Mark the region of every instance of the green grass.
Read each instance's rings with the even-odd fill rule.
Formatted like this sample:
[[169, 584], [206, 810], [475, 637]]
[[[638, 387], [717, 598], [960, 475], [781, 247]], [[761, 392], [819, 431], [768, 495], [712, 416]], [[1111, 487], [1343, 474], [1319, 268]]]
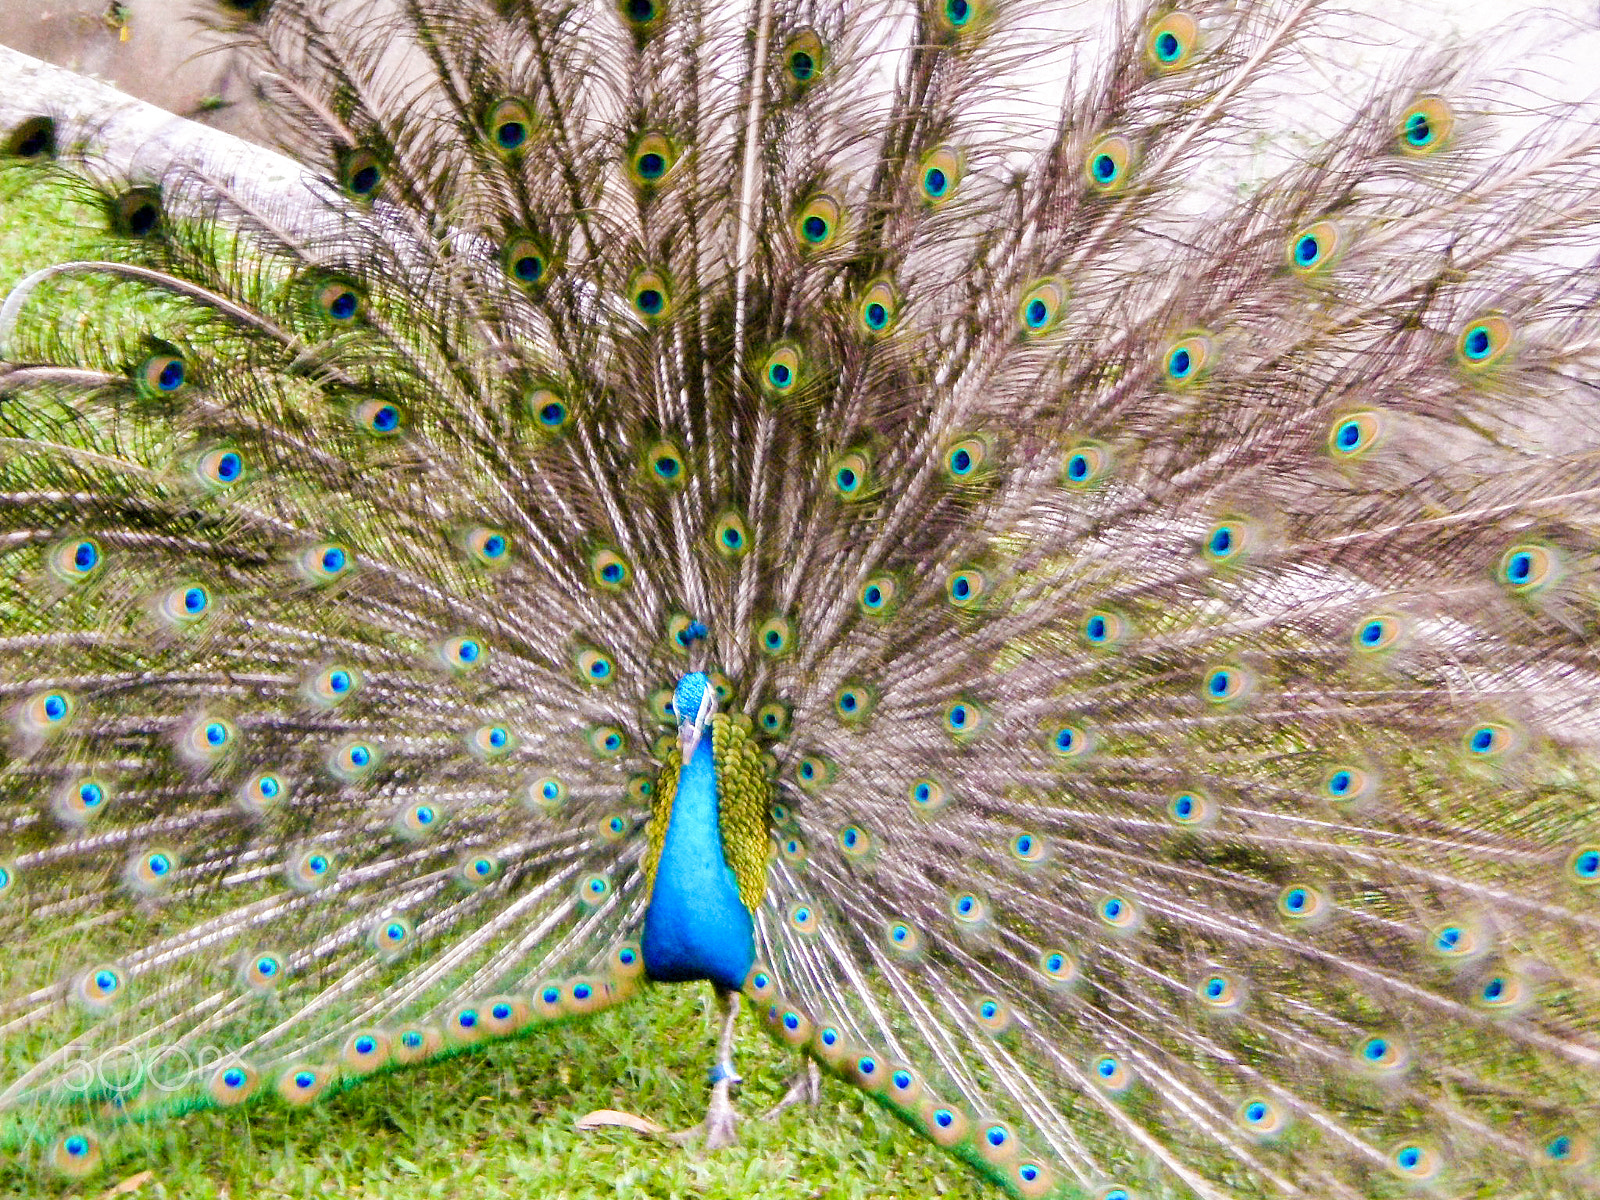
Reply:
[[[847, 1085], [827, 1079], [819, 1107], [792, 1109], [772, 1123], [752, 1119], [776, 1102], [798, 1060], [769, 1041], [746, 1012], [736, 1058], [747, 1084], [738, 1106], [746, 1117], [739, 1146], [709, 1154], [627, 1131], [580, 1132], [575, 1119], [598, 1108], [623, 1108], [674, 1129], [693, 1125], [702, 1117], [714, 1047], [709, 988], [660, 987], [594, 1020], [540, 1028], [525, 1037], [434, 1064], [391, 1072], [299, 1111], [267, 1098], [237, 1111], [202, 1113], [150, 1126], [128, 1126], [107, 1148], [107, 1164], [94, 1177], [68, 1185], [40, 1182], [0, 1163], [0, 1196], [249, 1198], [327, 1196], [413, 1200], [469, 1194], [476, 1198], [712, 1197], [786, 1198], [940, 1196], [953, 1200], [994, 1194], [981, 1181]], [[0, 294], [32, 269], [94, 252], [103, 235], [103, 216], [49, 187], [23, 188], [0, 176]], [[112, 323], [156, 315], [156, 308], [88, 283], [49, 291], [54, 304], [71, 296], [72, 320]]]

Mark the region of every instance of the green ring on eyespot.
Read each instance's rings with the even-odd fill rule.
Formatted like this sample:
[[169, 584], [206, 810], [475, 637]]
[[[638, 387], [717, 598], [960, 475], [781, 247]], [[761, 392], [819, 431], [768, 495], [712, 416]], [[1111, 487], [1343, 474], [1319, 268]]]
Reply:
[[1176, 61], [1182, 54], [1182, 43], [1175, 34], [1170, 31], [1163, 31], [1154, 39], [1153, 46], [1156, 56], [1164, 63], [1170, 63]]

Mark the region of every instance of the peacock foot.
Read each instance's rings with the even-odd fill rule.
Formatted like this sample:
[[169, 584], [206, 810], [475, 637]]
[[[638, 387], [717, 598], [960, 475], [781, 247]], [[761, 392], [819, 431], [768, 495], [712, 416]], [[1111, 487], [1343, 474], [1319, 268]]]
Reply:
[[813, 1107], [820, 1103], [820, 1070], [815, 1061], [808, 1057], [801, 1068], [790, 1078], [785, 1095], [763, 1115], [762, 1120], [773, 1120], [788, 1108], [800, 1102]]
[[702, 1143], [705, 1149], [713, 1150], [737, 1144], [737, 1115], [731, 1099], [731, 1088], [736, 1077], [725, 1076], [715, 1083], [705, 1119], [699, 1125], [670, 1135], [672, 1139], [680, 1144]]

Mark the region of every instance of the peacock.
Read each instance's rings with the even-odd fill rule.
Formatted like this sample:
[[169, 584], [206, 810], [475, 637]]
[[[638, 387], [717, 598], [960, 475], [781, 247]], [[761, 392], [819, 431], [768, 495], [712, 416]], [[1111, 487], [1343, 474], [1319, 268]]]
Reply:
[[[1395, 56], [1342, 108], [1296, 73], [1349, 30], [1316, 0], [1133, 0], [1073, 15], [1004, 0], [432, 0], [224, 0], [201, 15], [258, 78], [281, 137], [315, 182], [292, 204], [197, 167], [124, 177], [33, 130], [7, 141], [13, 177], [65, 180], [102, 216], [96, 254], [28, 274], [0, 307], [0, 946], [0, 1146], [39, 1178], [91, 1176], [137, 1130], [202, 1109], [314, 1102], [370, 1077], [647, 1000], [650, 985], [710, 984], [720, 1020], [705, 1121], [681, 1135], [714, 1150], [740, 1137], [735, 1030], [753, 1019], [793, 1058], [784, 1106], [848, 1085], [1019, 1198], [1526, 1196], [1593, 1194], [1600, 1095], [1600, 417], [1600, 143], [1595, 111], [1468, 44]], [[84, 282], [130, 304], [126, 320], [82, 317]]]

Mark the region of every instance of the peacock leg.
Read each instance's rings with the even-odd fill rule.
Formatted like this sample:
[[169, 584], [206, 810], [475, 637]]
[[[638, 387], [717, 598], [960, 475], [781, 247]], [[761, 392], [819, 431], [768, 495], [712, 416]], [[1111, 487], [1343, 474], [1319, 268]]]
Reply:
[[734, 1144], [737, 1140], [736, 1129], [737, 1119], [731, 1096], [733, 1087], [742, 1081], [731, 1062], [735, 1025], [740, 1006], [740, 996], [738, 992], [716, 988], [718, 1007], [722, 1014], [722, 1024], [718, 1043], [717, 1062], [710, 1074], [712, 1089], [706, 1117], [700, 1125], [673, 1135], [678, 1141], [688, 1141], [703, 1135], [706, 1149], [715, 1149]]
[[790, 1078], [785, 1095], [763, 1115], [762, 1120], [773, 1120], [786, 1109], [798, 1103], [814, 1106], [820, 1102], [821, 1074], [816, 1061], [808, 1056], [804, 1060], [804, 1065]]

